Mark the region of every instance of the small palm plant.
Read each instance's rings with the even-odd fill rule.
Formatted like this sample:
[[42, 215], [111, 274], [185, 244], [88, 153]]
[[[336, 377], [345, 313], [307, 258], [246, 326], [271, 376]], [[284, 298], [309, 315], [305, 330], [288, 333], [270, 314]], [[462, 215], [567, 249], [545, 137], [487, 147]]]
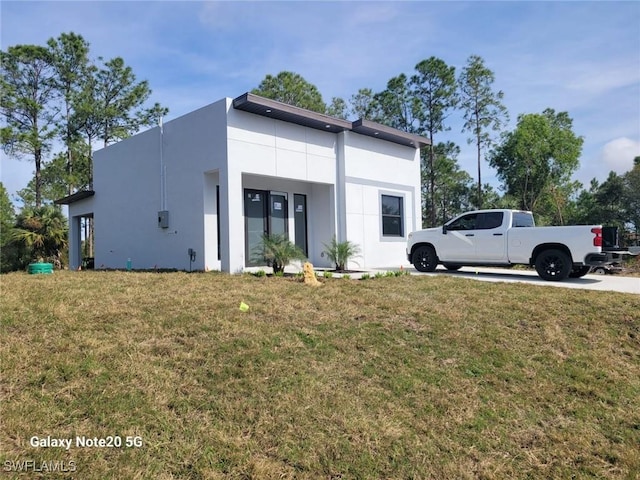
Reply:
[[256, 260], [265, 260], [273, 269], [274, 274], [282, 273], [287, 265], [293, 260], [305, 260], [306, 256], [296, 245], [291, 242], [285, 234], [281, 234], [267, 235], [263, 235], [261, 244], [256, 247], [253, 253]]
[[330, 261], [334, 263], [337, 271], [344, 271], [347, 263], [355, 257], [359, 256], [360, 252], [360, 247], [352, 242], [348, 241], [338, 242], [334, 236], [329, 244], [323, 244], [325, 248], [324, 252]]

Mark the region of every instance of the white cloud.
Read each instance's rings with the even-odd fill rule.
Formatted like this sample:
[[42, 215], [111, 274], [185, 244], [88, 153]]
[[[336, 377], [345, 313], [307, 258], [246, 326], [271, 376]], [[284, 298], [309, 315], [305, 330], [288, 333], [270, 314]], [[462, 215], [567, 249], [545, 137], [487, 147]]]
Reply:
[[633, 161], [636, 156], [640, 156], [640, 142], [624, 137], [613, 140], [605, 144], [601, 152], [601, 158], [604, 164], [606, 164], [609, 170], [612, 170], [619, 174], [625, 173], [633, 168]]
[[600, 95], [606, 93], [610, 90], [628, 86], [636, 85], [640, 80], [640, 70], [638, 70], [638, 62], [627, 62], [626, 59], [618, 59], [614, 61], [603, 62], [599, 63], [593, 62], [573, 66], [565, 69], [564, 76], [567, 80], [567, 86], [571, 89], [586, 96], [589, 95]]
[[377, 3], [373, 2], [366, 4], [365, 8], [355, 3], [349, 5], [350, 9], [350, 15], [347, 19], [347, 25], [352, 28], [363, 26], [371, 26], [377, 24], [381, 24], [388, 23], [395, 20], [400, 14], [397, 4], [391, 3]]
[[247, 22], [253, 23], [259, 19], [256, 15], [256, 9], [262, 7], [252, 2], [215, 2], [207, 1], [199, 5], [200, 9], [198, 13], [198, 19], [201, 24], [206, 27], [215, 30], [232, 31], [241, 26]]

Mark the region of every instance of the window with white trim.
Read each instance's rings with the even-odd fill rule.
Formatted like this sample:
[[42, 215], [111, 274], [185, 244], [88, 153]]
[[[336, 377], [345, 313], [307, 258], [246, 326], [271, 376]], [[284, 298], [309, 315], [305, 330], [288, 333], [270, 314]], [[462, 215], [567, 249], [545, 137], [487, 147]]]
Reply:
[[391, 236], [404, 237], [403, 204], [404, 197], [381, 194], [381, 201], [382, 227], [382, 236]]

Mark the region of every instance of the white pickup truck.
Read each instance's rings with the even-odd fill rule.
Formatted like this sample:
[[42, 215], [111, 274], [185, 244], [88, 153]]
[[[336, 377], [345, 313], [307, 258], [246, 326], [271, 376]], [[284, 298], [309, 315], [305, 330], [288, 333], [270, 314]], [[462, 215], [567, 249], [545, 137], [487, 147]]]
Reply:
[[534, 266], [539, 276], [545, 280], [560, 281], [570, 277], [576, 278], [586, 275], [592, 267], [609, 263], [606, 253], [602, 252], [602, 225], [535, 227], [533, 213], [524, 211], [495, 209], [468, 212], [451, 220], [441, 227], [421, 230], [410, 233], [408, 237], [407, 254], [409, 260], [420, 272], [433, 272], [439, 263], [449, 270], [456, 270], [463, 266], [510, 266], [518, 264]]

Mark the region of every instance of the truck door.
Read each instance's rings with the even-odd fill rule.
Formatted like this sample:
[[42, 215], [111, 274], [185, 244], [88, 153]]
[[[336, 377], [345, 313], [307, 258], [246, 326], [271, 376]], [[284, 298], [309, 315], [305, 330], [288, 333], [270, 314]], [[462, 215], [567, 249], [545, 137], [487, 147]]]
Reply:
[[507, 222], [508, 218], [505, 218], [504, 212], [499, 211], [478, 213], [473, 237], [476, 248], [475, 252], [476, 262], [483, 262], [500, 263], [506, 262]]
[[478, 213], [471, 213], [462, 216], [454, 220], [446, 226], [447, 233], [443, 235], [443, 239], [440, 243], [437, 254], [441, 261], [453, 263], [460, 262], [471, 262], [475, 261], [475, 253], [476, 249], [475, 242], [475, 230]]

